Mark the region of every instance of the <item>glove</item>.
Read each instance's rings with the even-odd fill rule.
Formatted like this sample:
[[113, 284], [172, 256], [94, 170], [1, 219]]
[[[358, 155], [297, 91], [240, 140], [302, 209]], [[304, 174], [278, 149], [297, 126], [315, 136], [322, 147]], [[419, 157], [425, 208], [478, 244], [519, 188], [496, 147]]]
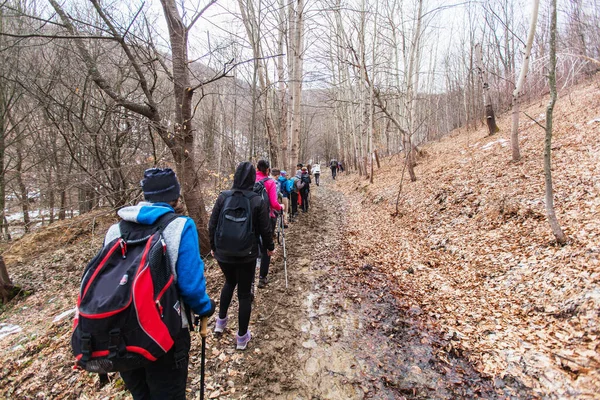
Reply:
[[211, 306], [209, 310], [205, 313], [201, 315], [199, 315], [199, 318], [204, 318], [204, 317], [208, 318], [212, 316], [214, 313], [216, 309], [216, 304], [214, 300], [210, 298], [210, 302]]

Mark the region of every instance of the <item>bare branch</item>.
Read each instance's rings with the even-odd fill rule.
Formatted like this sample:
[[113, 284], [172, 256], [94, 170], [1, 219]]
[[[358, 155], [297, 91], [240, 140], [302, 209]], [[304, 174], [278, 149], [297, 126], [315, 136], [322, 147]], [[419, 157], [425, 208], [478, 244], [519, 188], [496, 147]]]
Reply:
[[189, 31], [208, 8], [217, 2], [217, 0], [211, 0], [208, 4], [193, 17], [191, 21], [186, 28], [186, 31]]
[[118, 41], [118, 39], [113, 37], [104, 36], [74, 35], [75, 36], [67, 35], [58, 35], [36, 34], [13, 34], [4, 32], [0, 32], [0, 36], [5, 36], [15, 38], [25, 38], [23, 39], [32, 38], [39, 38], [62, 39], [94, 39], [105, 40]]
[[539, 126], [543, 129], [545, 130], [546, 128], [545, 126], [541, 124], [534, 118], [528, 115], [527, 113], [523, 112], [525, 116], [526, 116]]
[[155, 116], [155, 109], [147, 105], [136, 103], [128, 100], [114, 90], [100, 72], [95, 61], [84, 44], [83, 39], [79, 38], [76, 31], [69, 18], [56, 0], [48, 0], [63, 22], [68, 32], [75, 37], [74, 41], [86, 65], [88, 72], [98, 87], [114, 100], [120, 105], [132, 111], [145, 116], [153, 120]]

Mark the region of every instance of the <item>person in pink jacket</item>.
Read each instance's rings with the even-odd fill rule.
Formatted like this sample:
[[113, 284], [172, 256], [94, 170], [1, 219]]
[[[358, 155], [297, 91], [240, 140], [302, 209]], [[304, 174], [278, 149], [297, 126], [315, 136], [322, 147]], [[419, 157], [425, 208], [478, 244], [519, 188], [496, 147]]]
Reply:
[[[280, 212], [283, 210], [283, 206], [278, 202], [277, 195], [277, 190], [275, 181], [269, 177], [270, 171], [270, 166], [268, 161], [260, 159], [257, 164], [256, 182], [262, 181], [264, 185], [269, 198], [269, 213], [271, 222], [272, 232], [275, 232], [276, 220], [276, 212]], [[258, 287], [261, 288], [265, 287], [268, 281], [267, 277], [271, 258], [261, 243], [260, 249], [261, 257], [261, 262], [260, 266]]]

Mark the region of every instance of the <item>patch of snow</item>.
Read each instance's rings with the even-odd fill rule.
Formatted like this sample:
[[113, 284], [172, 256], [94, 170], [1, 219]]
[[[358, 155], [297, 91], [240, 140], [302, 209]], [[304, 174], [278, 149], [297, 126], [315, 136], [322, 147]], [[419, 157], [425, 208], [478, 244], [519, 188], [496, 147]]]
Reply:
[[488, 150], [494, 146], [495, 144], [499, 144], [503, 147], [506, 147], [508, 144], [508, 140], [504, 139], [499, 139], [498, 141], [490, 142], [480, 148], [483, 150]]
[[0, 339], [2, 339], [7, 336], [13, 334], [18, 333], [22, 331], [22, 328], [19, 326], [6, 323], [0, 323]]
[[65, 311], [58, 315], [53, 319], [53, 322], [57, 322], [74, 313], [75, 313], [76, 309], [77, 308], [73, 308]]
[[600, 122], [600, 117], [598, 117], [596, 118], [591, 120], [586, 124], [590, 125], [594, 123], [596, 123]]

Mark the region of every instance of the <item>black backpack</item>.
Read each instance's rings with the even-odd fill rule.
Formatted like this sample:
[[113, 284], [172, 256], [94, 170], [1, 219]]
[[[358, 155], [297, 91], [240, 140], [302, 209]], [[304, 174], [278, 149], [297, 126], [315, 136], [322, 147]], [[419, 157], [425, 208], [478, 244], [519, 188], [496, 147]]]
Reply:
[[270, 203], [270, 199], [268, 193], [267, 194], [265, 183], [269, 178], [268, 177], [254, 183], [253, 192], [259, 195], [267, 205], [270, 212], [271, 208]]
[[255, 192], [236, 190], [222, 192], [226, 196], [220, 213], [216, 229], [214, 235], [214, 241], [217, 251], [224, 256], [235, 257], [257, 256], [257, 241], [253, 226], [252, 215], [252, 211], [250, 200], [257, 195]]
[[118, 371], [125, 371], [142, 367], [164, 355], [171, 349], [182, 328], [181, 306], [179, 293], [175, 283], [162, 233], [168, 224], [180, 215], [169, 213], [160, 217], [154, 225], [148, 226], [126, 221], [120, 221], [121, 236], [106, 244], [88, 265], [84, 271], [77, 303], [77, 309], [71, 341], [73, 353], [77, 359], [76, 366], [91, 372], [104, 373]]
[[308, 175], [306, 175], [301, 177], [301, 181], [304, 183], [304, 187], [302, 188], [308, 188], [310, 184], [310, 179]]

